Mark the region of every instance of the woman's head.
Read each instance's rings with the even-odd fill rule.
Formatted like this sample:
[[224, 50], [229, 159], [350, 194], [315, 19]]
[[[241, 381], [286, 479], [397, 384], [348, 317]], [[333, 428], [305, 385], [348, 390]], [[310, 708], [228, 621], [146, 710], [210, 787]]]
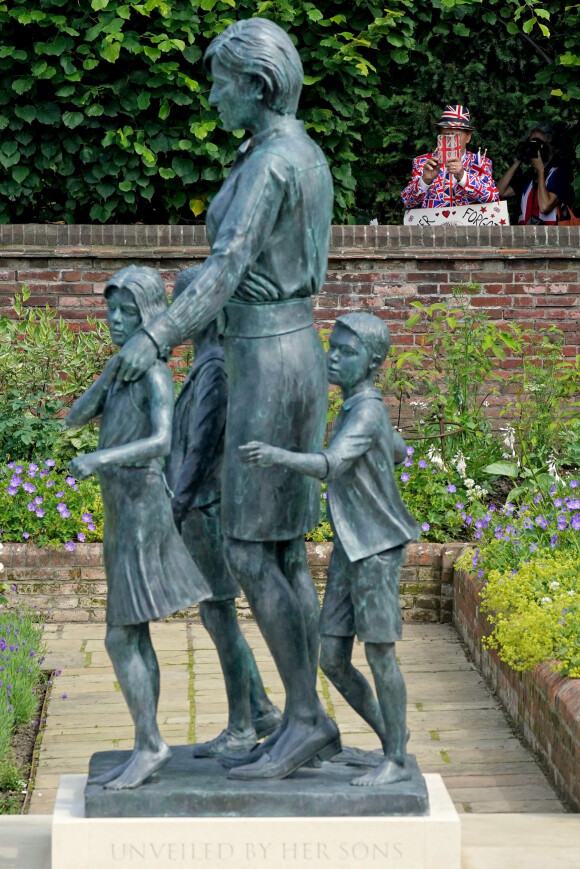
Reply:
[[256, 17], [239, 21], [233, 24], [212, 40], [204, 56], [204, 63], [209, 66], [215, 58], [225, 67], [234, 73], [249, 76], [259, 80], [263, 97], [267, 108], [280, 115], [296, 113], [303, 82], [303, 68], [298, 52], [286, 32], [279, 26], [267, 19]]
[[158, 272], [151, 268], [131, 265], [116, 272], [107, 283], [104, 294], [107, 301], [107, 318], [113, 342], [120, 347], [139, 328], [148, 323], [168, 307], [165, 286]]
[[555, 136], [555, 129], [553, 124], [548, 121], [540, 121], [540, 122], [529, 128], [525, 136], [525, 140], [528, 141], [536, 137], [551, 144], [553, 143]]

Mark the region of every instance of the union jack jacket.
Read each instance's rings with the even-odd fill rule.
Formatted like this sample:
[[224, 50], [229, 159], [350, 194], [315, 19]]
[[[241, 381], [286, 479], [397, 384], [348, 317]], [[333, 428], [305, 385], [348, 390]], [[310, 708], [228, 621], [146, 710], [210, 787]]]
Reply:
[[465, 172], [460, 183], [442, 167], [432, 184], [427, 187], [422, 180], [423, 167], [426, 161], [434, 155], [426, 154], [414, 158], [413, 165], [412, 179], [400, 196], [406, 209], [417, 208], [438, 207], [450, 205], [463, 205], [499, 201], [499, 194], [492, 177], [492, 163], [488, 158], [466, 150], [462, 159]]

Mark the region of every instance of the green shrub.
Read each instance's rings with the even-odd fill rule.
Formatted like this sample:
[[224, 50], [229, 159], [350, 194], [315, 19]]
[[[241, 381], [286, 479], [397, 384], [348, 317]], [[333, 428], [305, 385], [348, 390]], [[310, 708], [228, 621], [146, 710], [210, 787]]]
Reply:
[[0, 455], [20, 461], [33, 461], [35, 457], [52, 458], [62, 469], [70, 458], [80, 452], [89, 451], [96, 446], [96, 427], [92, 425], [75, 432], [65, 432], [63, 419], [72, 401], [88, 388], [95, 376], [99, 374], [113, 350], [106, 325], [100, 321], [88, 320], [89, 330], [76, 331], [51, 309], [27, 308], [23, 304], [29, 297], [29, 290], [24, 286], [21, 294], [16, 294], [14, 300], [14, 317], [0, 316]]
[[[236, 140], [219, 129], [217, 113], [208, 104], [209, 80], [200, 60], [211, 39], [234, 20], [258, 14], [279, 22], [297, 43], [305, 66], [305, 88], [300, 115], [331, 161], [336, 190], [336, 222], [364, 222], [375, 216], [383, 222], [400, 222], [402, 211], [399, 196], [409, 177], [412, 156], [433, 147], [433, 125], [445, 103], [467, 103], [473, 114], [479, 136], [474, 145], [489, 149], [498, 176], [506, 168], [528, 118], [548, 117], [573, 124], [577, 113], [578, 11], [575, 3], [564, 8], [555, 0], [520, 7], [514, 24], [515, 6], [494, 0], [485, 5], [464, 0], [396, 0], [388, 6], [367, 0], [263, 0], [147, 0], [143, 3], [109, 0], [75, 3], [64, 0], [17, 0], [0, 4], [0, 222], [56, 221], [177, 223], [203, 219], [207, 203], [215, 193], [235, 155]], [[550, 39], [541, 33], [543, 7], [552, 14]], [[535, 31], [532, 43], [521, 37], [523, 23]]]
[[498, 649], [501, 659], [518, 671], [533, 669], [539, 663], [549, 661], [557, 672], [574, 677], [580, 677], [580, 553], [575, 551], [541, 549], [532, 558], [514, 570], [501, 571], [493, 568], [487, 575], [487, 581], [481, 592], [482, 607], [492, 626], [492, 632], [484, 641], [488, 647]]

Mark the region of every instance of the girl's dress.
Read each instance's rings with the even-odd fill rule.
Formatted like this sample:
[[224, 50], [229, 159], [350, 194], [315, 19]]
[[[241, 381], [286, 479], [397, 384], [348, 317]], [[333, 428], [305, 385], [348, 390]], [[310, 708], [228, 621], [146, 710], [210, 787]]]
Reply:
[[[106, 621], [110, 625], [127, 625], [143, 623], [170, 615], [211, 596], [211, 592], [179, 536], [173, 520], [170, 499], [160, 459], [155, 458], [132, 465], [110, 464], [98, 470], [104, 508], [104, 556], [108, 590]], [[151, 422], [148, 410], [148, 373], [134, 383], [114, 383], [110, 388], [105, 401], [99, 439], [99, 450], [131, 443], [151, 436]], [[164, 363], [156, 362], [167, 372], [169, 391], [172, 396], [171, 377]]]

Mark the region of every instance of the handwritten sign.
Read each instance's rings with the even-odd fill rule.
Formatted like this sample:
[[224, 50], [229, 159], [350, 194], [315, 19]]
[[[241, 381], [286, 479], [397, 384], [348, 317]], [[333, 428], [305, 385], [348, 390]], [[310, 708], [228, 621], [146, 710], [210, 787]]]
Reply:
[[491, 203], [431, 208], [410, 209], [405, 212], [404, 225], [409, 226], [435, 226], [439, 225], [488, 226], [492, 225], [505, 226], [509, 225], [509, 219], [507, 205], [505, 201]]

